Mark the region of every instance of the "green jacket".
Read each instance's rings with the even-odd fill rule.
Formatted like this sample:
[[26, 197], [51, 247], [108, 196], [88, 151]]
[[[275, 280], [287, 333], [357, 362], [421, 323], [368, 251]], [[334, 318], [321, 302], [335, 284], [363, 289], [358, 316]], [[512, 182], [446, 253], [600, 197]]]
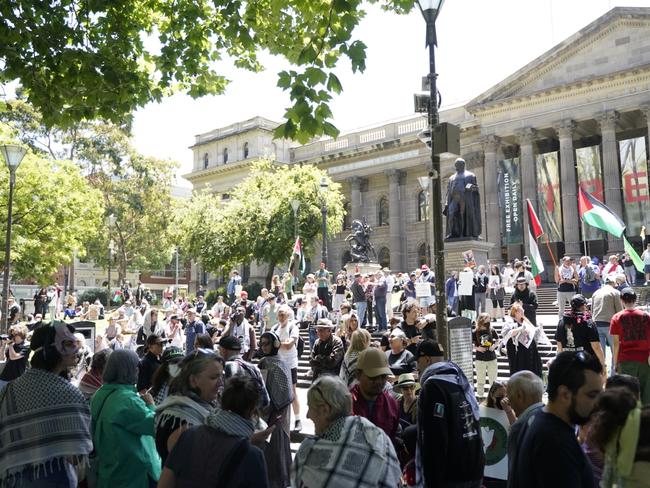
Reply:
[[91, 402], [91, 414], [93, 421], [92, 435], [98, 461], [97, 467], [98, 487], [143, 488], [150, 486], [148, 477], [155, 481], [159, 479], [161, 471], [161, 461], [155, 446], [154, 406], [147, 406], [137, 393], [134, 386], [117, 384], [104, 384], [94, 395]]

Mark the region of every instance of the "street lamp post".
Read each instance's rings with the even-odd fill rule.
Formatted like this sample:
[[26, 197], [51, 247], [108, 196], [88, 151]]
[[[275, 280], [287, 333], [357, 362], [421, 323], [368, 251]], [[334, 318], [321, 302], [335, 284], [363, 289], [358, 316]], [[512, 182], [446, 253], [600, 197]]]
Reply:
[[426, 24], [426, 45], [429, 50], [429, 74], [428, 74], [430, 93], [428, 109], [428, 124], [431, 135], [431, 195], [432, 203], [431, 207], [432, 213], [432, 239], [434, 259], [436, 306], [436, 324], [438, 340], [443, 347], [446, 360], [450, 357], [445, 290], [444, 249], [441, 202], [442, 198], [442, 186], [439, 155], [436, 150], [435, 129], [438, 124], [438, 101], [436, 81], [437, 77], [435, 65], [435, 48], [437, 44], [435, 23], [443, 4], [445, 0], [417, 0]]
[[324, 263], [327, 269], [328, 254], [327, 249], [327, 208], [325, 196], [329, 186], [328, 181], [326, 177], [322, 177], [320, 183], [319, 189], [321, 196], [322, 229], [322, 251], [321, 262]]
[[0, 149], [4, 158], [10, 173], [9, 184], [8, 206], [7, 227], [6, 232], [5, 253], [2, 300], [2, 332], [7, 333], [9, 324], [8, 309], [10, 264], [12, 221], [12, 210], [15, 185], [15, 173], [26, 153], [26, 149], [17, 145], [2, 145]]
[[112, 260], [114, 252], [114, 242], [112, 238], [112, 229], [115, 223], [115, 217], [112, 213], [108, 217], [109, 234], [108, 261], [108, 270], [107, 293], [107, 310], [110, 306], [111, 300], [111, 268]]
[[431, 257], [430, 253], [431, 249], [429, 235], [428, 224], [430, 211], [429, 207], [430, 201], [429, 196], [429, 192], [430, 180], [428, 176], [421, 176], [417, 178], [421, 188], [424, 193], [425, 197], [425, 207], [424, 219], [425, 229], [425, 247], [426, 245], [425, 254], [426, 264], [431, 266]]
[[290, 203], [293, 210], [294, 222], [294, 242], [296, 238], [297, 240], [298, 234], [298, 222], [297, 215], [300, 205], [300, 201], [295, 199], [290, 201]]

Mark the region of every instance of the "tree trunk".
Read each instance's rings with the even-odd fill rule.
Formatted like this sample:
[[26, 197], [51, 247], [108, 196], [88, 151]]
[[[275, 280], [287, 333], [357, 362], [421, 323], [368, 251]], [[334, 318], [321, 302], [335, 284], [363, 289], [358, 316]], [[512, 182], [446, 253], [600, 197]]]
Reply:
[[266, 285], [265, 285], [267, 289], [271, 290], [272, 284], [271, 285], [273, 276], [276, 263], [269, 263], [269, 266], [266, 277]]

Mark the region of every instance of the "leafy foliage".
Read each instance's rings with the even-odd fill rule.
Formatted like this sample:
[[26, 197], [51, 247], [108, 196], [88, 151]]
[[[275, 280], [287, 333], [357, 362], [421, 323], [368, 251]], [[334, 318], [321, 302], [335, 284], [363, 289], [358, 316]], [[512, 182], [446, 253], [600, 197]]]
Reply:
[[[293, 105], [285, 112], [286, 121], [278, 130], [278, 135], [304, 142], [314, 135], [336, 136], [338, 132], [330, 121], [332, 115], [328, 105], [332, 93], [339, 93], [342, 87], [334, 72], [342, 59], [349, 61], [353, 71], [365, 70], [366, 46], [353, 32], [365, 14], [363, 0], [176, 0], [123, 0], [117, 1], [53, 0], [47, 1], [13, 0], [0, 3], [0, 82], [20, 80], [31, 103], [41, 112], [46, 126], [70, 127], [83, 120], [103, 119], [122, 125], [135, 109], [177, 91], [185, 92], [194, 98], [224, 92], [229, 80], [215, 69], [215, 62], [225, 58], [232, 59], [236, 67], [253, 71], [262, 70], [257, 54], [262, 50], [284, 57], [298, 69], [280, 73], [278, 85], [288, 91]], [[368, 0], [396, 13], [408, 13], [415, 4], [414, 0]]]
[[[328, 211], [328, 235], [332, 236], [341, 230], [344, 211], [340, 185], [331, 181], [323, 171], [312, 165], [274, 165], [267, 161], [258, 161], [254, 166], [251, 174], [232, 191], [230, 200], [224, 204], [213, 194], [208, 191], [194, 194], [192, 201], [177, 217], [177, 227], [183, 248], [200, 262], [205, 269], [212, 272], [219, 272], [222, 268], [250, 262], [254, 259], [269, 264], [269, 275], [277, 264], [287, 262], [291, 255], [294, 238], [294, 221], [291, 200], [299, 200], [298, 223], [299, 234], [307, 253], [321, 233], [321, 195], [318, 190], [321, 178], [325, 177], [330, 185], [324, 196]], [[203, 224], [210, 222], [209, 227]]]

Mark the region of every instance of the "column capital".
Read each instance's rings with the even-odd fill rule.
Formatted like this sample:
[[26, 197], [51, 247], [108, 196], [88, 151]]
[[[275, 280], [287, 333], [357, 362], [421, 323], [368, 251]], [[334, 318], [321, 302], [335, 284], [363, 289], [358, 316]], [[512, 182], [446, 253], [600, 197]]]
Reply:
[[639, 106], [639, 109], [644, 117], [646, 118], [646, 120], [650, 121], [650, 102], [645, 102]]
[[564, 139], [568, 138], [572, 139], [576, 128], [577, 128], [577, 124], [574, 120], [570, 119], [565, 119], [554, 124], [554, 128], [558, 134], [559, 138]]
[[598, 122], [600, 126], [601, 131], [615, 131], [617, 122], [620, 118], [619, 112], [612, 110], [607, 110], [596, 114], [595, 118]]
[[531, 145], [537, 138], [537, 130], [531, 127], [524, 127], [516, 132], [515, 134], [519, 141], [520, 146], [523, 145]]
[[479, 151], [474, 151], [462, 156], [466, 163], [466, 168], [469, 170], [474, 170], [483, 166], [484, 154]]
[[362, 186], [365, 182], [366, 181], [364, 178], [357, 176], [354, 176], [347, 178], [348, 183], [351, 185], [352, 189], [359, 191], [360, 191]]
[[400, 179], [404, 176], [405, 172], [403, 170], [393, 169], [388, 169], [384, 171], [384, 173], [388, 178], [389, 179], [389, 183], [400, 184]]
[[487, 152], [495, 153], [501, 143], [501, 138], [493, 134], [482, 137], [481, 141], [483, 148], [484, 153], [489, 153]]

